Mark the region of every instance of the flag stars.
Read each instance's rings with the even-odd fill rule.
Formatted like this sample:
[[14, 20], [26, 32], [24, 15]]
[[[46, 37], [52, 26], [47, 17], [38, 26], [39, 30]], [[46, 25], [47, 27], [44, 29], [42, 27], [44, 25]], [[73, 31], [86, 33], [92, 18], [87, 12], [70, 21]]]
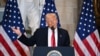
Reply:
[[14, 0], [14, 3], [16, 3], [16, 0]]
[[18, 24], [21, 24], [19, 21]]
[[86, 29], [83, 29], [84, 32]]
[[94, 24], [97, 22], [93, 21]]
[[[47, 2], [45, 2], [45, 4], [44, 4], [44, 8], [43, 8], [42, 16], [41, 16], [41, 23], [40, 23], [40, 27], [46, 27], [45, 17], [46, 13], [48, 13], [48, 12], [54, 12], [56, 15], [57, 11], [56, 11], [55, 4], [54, 4], [54, 0], [51, 0], [52, 1], [48, 0]], [[59, 17], [57, 16], [57, 17]], [[59, 23], [58, 23], [59, 24]], [[58, 26], [59, 26], [59, 25]]]
[[84, 37], [85, 35], [83, 32], [82, 36]]
[[79, 30], [81, 30], [81, 27], [79, 27]]
[[87, 21], [87, 18], [85, 18], [85, 21]]
[[4, 28], [5, 27], [8, 25], [4, 24]]
[[11, 23], [11, 20], [9, 20], [9, 23]]
[[26, 29], [24, 28], [23, 26], [22, 30]]
[[91, 25], [88, 25], [88, 27], [91, 27]]
[[16, 6], [13, 7], [16, 8]]
[[44, 21], [44, 18], [42, 18], [42, 21]]
[[85, 7], [82, 8], [85, 9]]
[[87, 16], [88, 16], [88, 13], [84, 14]]
[[85, 12], [80, 13], [83, 15], [84, 13]]
[[12, 12], [12, 10], [8, 11], [11, 12]]
[[42, 9], [45, 10], [45, 8]]
[[89, 33], [90, 31], [91, 30], [86, 31]]
[[15, 39], [15, 36], [11, 37], [14, 39]]
[[11, 18], [11, 15], [8, 16]]
[[95, 26], [93, 26], [93, 29], [95, 29]]
[[86, 2], [83, 3], [86, 4]]
[[20, 14], [20, 12], [17, 13]]
[[93, 2], [93, 0], [90, 1]]
[[8, 27], [11, 28], [10, 24]]
[[93, 7], [93, 5], [90, 6]]
[[92, 17], [91, 13], [90, 16], [91, 17]]
[[13, 18], [16, 18], [16, 16], [13, 16]]
[[86, 26], [86, 24], [83, 25]]
[[82, 23], [83, 22], [80, 22], [80, 26]]
[[92, 20], [89, 20], [89, 22], [92, 22]]
[[84, 17], [79, 18], [82, 20], [83, 18]]
[[12, 31], [8, 30], [8, 34], [9, 33]]
[[15, 26], [12, 27], [15, 28]]
[[92, 17], [95, 18], [95, 17], [96, 16]]
[[[94, 2], [91, 3], [91, 1], [83, 0], [87, 2], [82, 2], [84, 3], [81, 11], [80, 19], [78, 25], [78, 29], [76, 31], [81, 39], [84, 40], [82, 39], [86, 39], [86, 37], [87, 37], [96, 30], [95, 21], [95, 17], [93, 7], [95, 5], [91, 4]], [[80, 22], [81, 22], [81, 23], [80, 24]]]
[[57, 10], [55, 10], [55, 13], [57, 13]]
[[13, 23], [16, 23], [16, 21], [13, 21]]
[[91, 4], [87, 3], [88, 6]]
[[53, 7], [54, 5], [55, 4], [50, 5]]
[[[8, 4], [7, 2], [4, 15], [2, 22], [4, 24], [2, 24], [5, 31], [8, 35], [12, 41], [15, 40], [16, 40], [17, 37], [15, 33], [13, 33], [12, 29], [10, 28], [14, 26], [23, 28], [23, 25], [21, 23], [22, 21], [17, 18], [20, 18], [21, 17], [20, 14], [17, 2], [16, 0], [8, 0]], [[23, 30], [21, 29], [21, 31], [25, 31]], [[17, 3], [14, 3], [15, 2]], [[18, 12], [19, 12], [19, 13], [18, 14]], [[17, 19], [14, 19], [15, 18]], [[13, 39], [13, 38], [14, 38], [15, 39]]]
[[12, 5], [9, 6], [12, 7]]
[[86, 10], [88, 11], [90, 9], [87, 8]]
[[8, 12], [8, 9], [5, 10]]
[[48, 6], [50, 6], [50, 3], [48, 3]]
[[6, 5], [9, 6], [9, 4]]
[[45, 15], [45, 13], [42, 14]]
[[20, 17], [17, 18], [20, 19]]
[[6, 18], [4, 21], [7, 22]]
[[13, 12], [16, 13], [16, 11]]
[[48, 7], [47, 11], [51, 10], [49, 9]]
[[42, 22], [41, 26], [45, 25], [43, 24]]
[[90, 11], [91, 12], [93, 12], [92, 8]]
[[11, 2], [13, 1], [11, 0], [10, 0]]
[[53, 10], [52, 8], [51, 12], [55, 11]]
[[13, 35], [15, 33], [13, 30]]
[[7, 13], [5, 16], [7, 17]]

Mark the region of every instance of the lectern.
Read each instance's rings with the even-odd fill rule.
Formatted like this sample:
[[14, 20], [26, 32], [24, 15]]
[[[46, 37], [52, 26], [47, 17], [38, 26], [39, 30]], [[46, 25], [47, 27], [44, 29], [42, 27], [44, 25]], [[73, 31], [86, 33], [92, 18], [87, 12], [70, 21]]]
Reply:
[[75, 56], [74, 53], [74, 48], [72, 47], [35, 47], [34, 51], [33, 56]]

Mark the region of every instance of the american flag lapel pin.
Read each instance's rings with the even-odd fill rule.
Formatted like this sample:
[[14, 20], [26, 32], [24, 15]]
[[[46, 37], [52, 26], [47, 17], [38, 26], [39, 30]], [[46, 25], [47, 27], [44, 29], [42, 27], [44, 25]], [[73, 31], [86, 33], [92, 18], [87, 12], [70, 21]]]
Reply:
[[60, 33], [60, 38], [62, 38], [62, 35]]

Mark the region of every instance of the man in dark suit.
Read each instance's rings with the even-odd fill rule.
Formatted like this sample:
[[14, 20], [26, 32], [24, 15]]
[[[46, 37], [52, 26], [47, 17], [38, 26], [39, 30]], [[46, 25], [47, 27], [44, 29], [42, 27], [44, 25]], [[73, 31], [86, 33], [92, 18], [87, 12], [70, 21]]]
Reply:
[[70, 46], [70, 42], [69, 35], [67, 31], [61, 28], [58, 28], [57, 25], [58, 21], [55, 13], [50, 13], [46, 14], [46, 22], [48, 26], [49, 27], [43, 28], [41, 28], [37, 29], [32, 37], [28, 38], [23, 34], [21, 33], [19, 28], [16, 29], [12, 27], [12, 30], [21, 37], [17, 38], [23, 43], [28, 46], [33, 46], [35, 44], [38, 46], [46, 46], [51, 47], [64, 46]]

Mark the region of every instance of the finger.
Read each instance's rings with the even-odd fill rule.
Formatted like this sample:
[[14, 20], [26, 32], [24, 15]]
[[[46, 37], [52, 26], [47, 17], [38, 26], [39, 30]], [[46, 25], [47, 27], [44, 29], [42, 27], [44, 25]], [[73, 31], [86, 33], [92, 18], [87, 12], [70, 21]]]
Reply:
[[20, 30], [20, 27], [17, 27], [18, 30]]
[[12, 29], [15, 34], [16, 30], [15, 27], [14, 29], [13, 27]]
[[12, 30], [14, 27], [11, 27]]

